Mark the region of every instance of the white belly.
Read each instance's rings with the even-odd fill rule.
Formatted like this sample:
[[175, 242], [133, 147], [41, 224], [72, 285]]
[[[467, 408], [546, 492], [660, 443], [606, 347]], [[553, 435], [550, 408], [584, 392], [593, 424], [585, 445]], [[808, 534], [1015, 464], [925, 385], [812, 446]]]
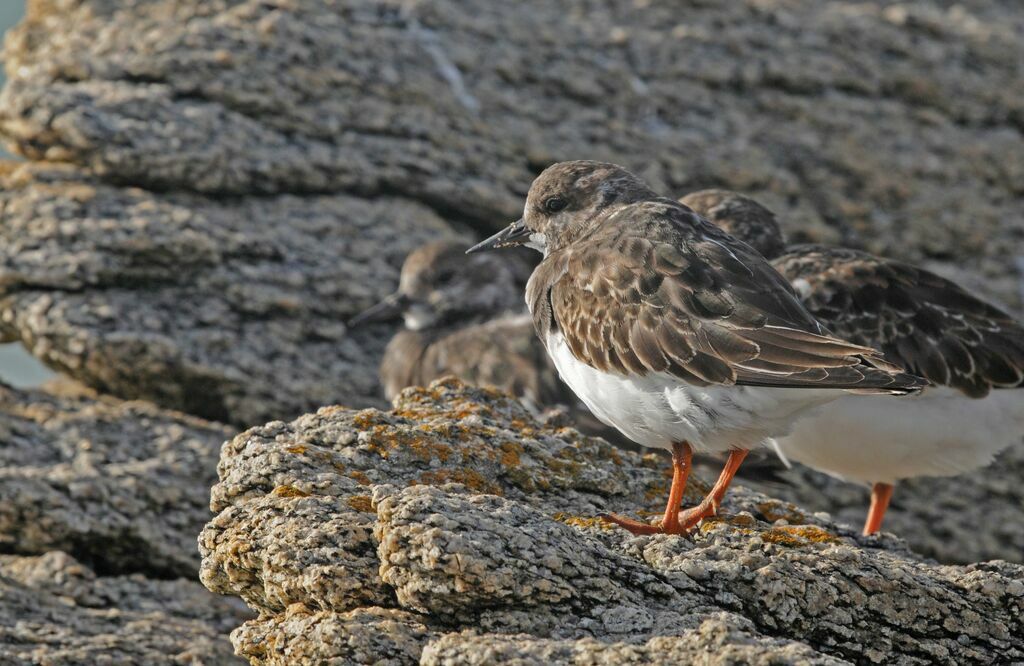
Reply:
[[548, 336], [546, 347], [561, 377], [599, 420], [621, 431], [626, 437], [643, 446], [670, 449], [673, 442], [688, 441], [695, 450], [705, 452], [721, 452], [736, 448], [750, 449], [765, 443], [767, 439], [788, 433], [795, 419], [817, 406], [838, 398], [843, 392], [826, 390], [713, 386], [707, 387], [691, 386], [668, 374], [651, 374], [644, 376], [625, 376], [599, 371], [575, 359], [560, 333]]
[[784, 457], [844, 479], [866, 483], [893, 483], [901, 479], [919, 476], [950, 476], [987, 465], [1000, 450], [1020, 442], [1024, 433], [1024, 389], [995, 390], [983, 399], [971, 399], [952, 389], [940, 387], [926, 390], [918, 395], [895, 400], [880, 396], [846, 395], [798, 422], [788, 436], [777, 438], [778, 449]]

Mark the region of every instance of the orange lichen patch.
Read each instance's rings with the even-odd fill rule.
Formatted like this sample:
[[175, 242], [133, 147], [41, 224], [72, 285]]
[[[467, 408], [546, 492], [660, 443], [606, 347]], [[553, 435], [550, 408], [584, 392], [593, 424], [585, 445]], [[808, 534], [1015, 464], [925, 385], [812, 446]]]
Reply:
[[771, 523], [782, 518], [792, 525], [799, 525], [807, 522], [806, 515], [802, 512], [793, 504], [773, 500], [760, 503], [757, 506], [758, 511]]
[[816, 526], [810, 525], [792, 526], [774, 527], [764, 532], [760, 536], [763, 541], [789, 547], [798, 547], [813, 544], [839, 543], [840, 539], [835, 535]]
[[357, 470], [354, 470], [349, 473], [349, 477], [351, 478], [361, 485], [370, 485], [371, 482], [367, 475], [361, 471]]
[[377, 454], [382, 458], [388, 459], [392, 452], [401, 449], [406, 449], [423, 462], [429, 462], [434, 459], [444, 463], [452, 457], [455, 451], [451, 446], [440, 441], [434, 434], [440, 434], [441, 438], [458, 439], [454, 434], [454, 429], [449, 425], [429, 427], [422, 427], [423, 434], [414, 432], [402, 431], [386, 426], [375, 426], [371, 431], [371, 436], [366, 445], [367, 449]]
[[355, 415], [352, 420], [354, 426], [362, 430], [368, 430], [372, 427], [376, 426], [380, 427], [379, 421], [380, 413], [375, 410], [363, 410]]
[[594, 528], [606, 530], [612, 529], [612, 524], [596, 517], [590, 517], [576, 516], [562, 512], [557, 512], [553, 517], [555, 520], [574, 527], [585, 528]]
[[364, 495], [354, 495], [346, 498], [346, 503], [352, 508], [357, 511], [368, 513], [375, 513], [370, 496]]
[[285, 451], [290, 453], [299, 455], [300, 454], [304, 454], [308, 449], [308, 447], [304, 445], [295, 445], [286, 448]]
[[306, 497], [310, 496], [310, 493], [290, 485], [281, 485], [274, 488], [272, 495], [279, 497], [293, 498], [296, 497]]
[[506, 468], [518, 467], [521, 463], [521, 456], [525, 450], [523, 446], [516, 442], [504, 442], [499, 446], [500, 456], [499, 460], [500, 464]]
[[459, 468], [457, 469], [449, 469], [433, 470], [425, 472], [416, 480], [411, 481], [409, 485], [442, 485], [448, 483], [459, 483], [464, 485], [469, 489], [488, 494], [503, 495], [500, 485], [488, 480], [475, 470], [468, 468]]
[[706, 533], [721, 526], [726, 526], [738, 529], [741, 534], [754, 534], [753, 528], [757, 523], [756, 519], [748, 514], [743, 513], [733, 516], [727, 516], [719, 515], [706, 517], [700, 524], [699, 528], [702, 533]]

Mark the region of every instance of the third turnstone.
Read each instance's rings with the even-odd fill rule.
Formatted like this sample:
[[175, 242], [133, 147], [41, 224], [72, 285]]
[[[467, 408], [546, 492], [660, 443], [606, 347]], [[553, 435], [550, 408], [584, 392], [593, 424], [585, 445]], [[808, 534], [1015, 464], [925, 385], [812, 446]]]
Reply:
[[775, 440], [782, 456], [847, 480], [873, 484], [871, 505], [863, 533], [878, 532], [896, 481], [917, 476], [949, 476], [984, 466], [1002, 449], [1021, 440], [1024, 429], [1024, 391], [1016, 390], [1024, 386], [1024, 330], [1012, 317], [942, 277], [917, 267], [854, 250], [811, 245], [787, 246], [773, 213], [750, 198], [724, 190], [708, 190], [688, 195], [680, 200], [733, 235], [756, 247], [791, 283], [809, 310], [837, 336], [883, 351], [886, 359], [936, 384], [899, 403], [862, 396], [845, 396], [797, 423], [790, 435]]
[[[643, 446], [669, 449], [673, 457], [673, 481], [664, 517], [658, 526], [615, 516], [604, 518], [635, 533], [684, 533], [715, 511], [747, 450], [783, 433], [806, 411], [840, 396], [839, 388], [898, 395], [919, 389], [924, 382], [889, 365], [875, 350], [831, 337], [797, 299], [786, 282], [762, 256], [675, 201], [657, 196], [644, 182], [618, 165], [578, 160], [549, 166], [531, 185], [522, 218], [468, 251], [525, 244], [545, 254], [527, 284], [527, 301], [538, 334], [564, 380], [597, 416]], [[704, 501], [680, 515], [680, 505], [693, 451], [730, 452], [721, 476]]]

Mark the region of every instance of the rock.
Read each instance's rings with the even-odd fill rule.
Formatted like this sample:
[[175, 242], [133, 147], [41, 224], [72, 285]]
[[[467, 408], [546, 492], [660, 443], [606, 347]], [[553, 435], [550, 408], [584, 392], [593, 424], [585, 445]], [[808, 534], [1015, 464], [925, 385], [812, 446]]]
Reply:
[[673, 3], [499, 3], [483, 10], [466, 0], [380, 5], [348, 0], [154, 0], [129, 4], [97, 0], [32, 0], [28, 19], [6, 39], [8, 82], [0, 99], [0, 129], [15, 149], [32, 160], [71, 163], [80, 170], [24, 169], [3, 196], [6, 225], [31, 240], [3, 236], [0, 277], [4, 337], [21, 339], [48, 363], [93, 386], [242, 425], [295, 415], [330, 401], [372, 406], [377, 389], [371, 371], [392, 328], [350, 335], [340, 322], [394, 286], [398, 260], [406, 250], [456, 224], [483, 233], [520, 214], [524, 190], [538, 170], [557, 159], [588, 157], [622, 162], [670, 196], [716, 185], [750, 193], [785, 218], [795, 240], [837, 241], [906, 259], [958, 266], [984, 278], [988, 293], [1021, 307], [1019, 239], [1024, 223], [1024, 91], [1020, 82], [1024, 20], [997, 2], [943, 7], [921, 0], [902, 3], [697, 3], [682, 12]]
[[[1024, 563], [1024, 489], [1019, 481], [1024, 475], [1024, 445], [1005, 450], [992, 465], [968, 474], [947, 478], [919, 478], [901, 482], [897, 486], [882, 528], [905, 539], [913, 550], [946, 563], [967, 563], [995, 559]], [[830, 513], [836, 520], [853, 525], [862, 525], [869, 505], [869, 489], [855, 484], [846, 483], [797, 464], [791, 469], [776, 473], [781, 483], [748, 482], [751, 486], [814, 512], [823, 511]]]
[[195, 576], [199, 561], [194, 539], [209, 518], [208, 490], [214, 479], [219, 445], [233, 432], [227, 427], [138, 402], [126, 403], [83, 393], [60, 396], [40, 391], [23, 391], [0, 385], [0, 496], [0, 552], [34, 555], [62, 549], [103, 574], [139, 572], [158, 577]]
[[60, 665], [132, 663], [214, 665], [243, 662], [234, 657], [224, 635], [232, 624], [246, 619], [248, 613], [228, 600], [215, 598], [195, 582], [183, 579], [156, 581], [137, 575], [101, 577], [65, 553], [55, 551], [36, 557], [0, 555], [0, 659], [3, 663]]
[[245, 424], [299, 414], [327, 403], [380, 404], [376, 365], [393, 328], [379, 325], [350, 333], [342, 322], [393, 289], [406, 251], [429, 237], [457, 237], [431, 210], [405, 200], [382, 198], [373, 201], [344, 195], [296, 197], [288, 196], [227, 202], [189, 194], [163, 194], [106, 185], [70, 168], [26, 166], [5, 175], [1, 197], [5, 221], [0, 236], [0, 337], [20, 340], [49, 365], [105, 392], [129, 398], [141, 398], [217, 420]]
[[[261, 616], [232, 632], [235, 648], [255, 663], [365, 663], [370, 653], [391, 664], [681, 663], [698, 659], [708, 662], [955, 663], [1024, 660], [1024, 566], [1001, 562], [949, 567], [922, 559], [891, 535], [860, 537], [854, 529], [738, 486], [728, 495], [720, 516], [704, 523], [692, 539], [671, 536], [635, 537], [593, 518], [600, 511], [656, 513], [665, 499], [667, 464], [657, 456], [615, 450], [603, 441], [536, 421], [519, 403], [488, 390], [472, 389], [450, 380], [402, 393], [391, 411], [326, 408], [290, 423], [274, 422], [242, 433], [224, 446], [210, 505], [218, 512], [200, 537], [203, 583], [216, 592], [241, 596]], [[708, 486], [693, 480], [685, 501], [693, 502]]]

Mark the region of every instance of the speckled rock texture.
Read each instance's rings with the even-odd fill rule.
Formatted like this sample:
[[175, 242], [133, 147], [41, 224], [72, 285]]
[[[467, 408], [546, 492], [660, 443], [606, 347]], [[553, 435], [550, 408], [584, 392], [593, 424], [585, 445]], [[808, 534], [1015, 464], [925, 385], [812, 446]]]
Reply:
[[61, 396], [39, 390], [18, 390], [0, 384], [0, 552], [34, 555], [53, 550], [64, 550], [103, 573], [139, 572], [156, 577], [195, 576], [199, 561], [194, 539], [210, 516], [206, 498], [216, 475], [215, 469], [220, 444], [234, 433], [230, 428], [140, 402], [124, 402], [83, 393]]
[[[960, 476], [945, 478], [920, 478], [901, 482], [897, 485], [883, 528], [904, 538], [914, 551], [945, 563], [967, 563], [995, 559], [1024, 564], [1024, 457], [1024, 443], [1004, 451], [991, 466]], [[773, 496], [797, 504], [806, 510], [829, 512], [835, 520], [854, 525], [863, 525], [871, 495], [867, 487], [841, 481], [801, 466], [775, 473], [778, 482], [746, 481], [750, 486]]]
[[1024, 13], [994, 0], [959, 3], [812, 0], [679, 3], [647, 0], [487, 3], [458, 0], [384, 4], [362, 0], [29, 0], [29, 17], [6, 40], [8, 82], [0, 98], [0, 129], [14, 149], [32, 160], [74, 164], [55, 182], [50, 169], [29, 169], [3, 194], [4, 226], [32, 239], [28, 247], [5, 231], [0, 249], [0, 310], [5, 338], [20, 338], [50, 364], [98, 388], [242, 425], [295, 416], [327, 402], [371, 405], [376, 394], [373, 371], [388, 330], [350, 334], [341, 322], [393, 286], [402, 253], [453, 224], [483, 233], [518, 215], [531, 177], [554, 160], [585, 157], [620, 161], [672, 196], [714, 185], [745, 191], [775, 210], [800, 239], [832, 241], [957, 268], [984, 280], [989, 292], [1019, 309], [1024, 221]]
[[[603, 510], [654, 516], [662, 506], [668, 483], [664, 459], [611, 449], [604, 441], [535, 420], [518, 402], [449, 380], [402, 393], [391, 411], [326, 408], [290, 423], [275, 422], [243, 432], [224, 446], [210, 505], [218, 513], [201, 534], [202, 582], [212, 591], [241, 597], [260, 615], [231, 633], [236, 650], [255, 664], [372, 663], [404, 664], [795, 663], [980, 663], [1024, 660], [1024, 567], [1004, 562], [949, 567], [922, 559], [891, 535], [860, 538], [855, 529], [739, 486], [730, 493], [718, 517], [704, 523], [691, 539], [673, 536], [634, 537], [592, 518]], [[685, 501], [694, 502], [708, 486], [693, 479]]]
[[138, 575], [101, 577], [65, 553], [55, 551], [34, 557], [0, 555], [0, 664], [55, 666], [133, 664], [212, 666], [245, 663], [232, 655], [231, 645], [223, 637], [231, 625], [247, 618], [245, 607], [211, 595], [196, 582], [182, 579], [157, 581]]

